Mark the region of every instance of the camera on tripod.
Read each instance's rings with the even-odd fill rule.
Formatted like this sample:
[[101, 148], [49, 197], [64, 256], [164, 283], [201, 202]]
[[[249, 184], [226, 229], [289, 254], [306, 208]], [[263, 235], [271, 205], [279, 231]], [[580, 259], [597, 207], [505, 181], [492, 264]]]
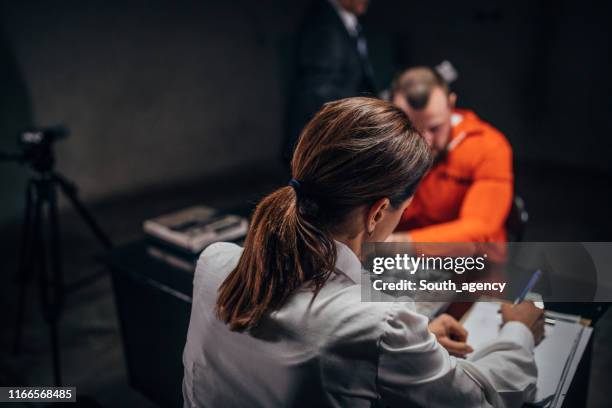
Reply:
[[[111, 241], [79, 199], [77, 186], [54, 169], [55, 161], [53, 143], [68, 136], [68, 129], [62, 126], [42, 128], [31, 128], [18, 135], [19, 152], [15, 153], [0, 152], [0, 160], [13, 161], [29, 165], [34, 171], [26, 185], [25, 205], [21, 251], [17, 279], [19, 289], [17, 311], [15, 326], [14, 353], [20, 353], [26, 302], [26, 291], [29, 281], [37, 278], [40, 297], [41, 311], [49, 326], [54, 372], [54, 381], [56, 386], [61, 385], [60, 359], [59, 352], [58, 325], [67, 291], [64, 283], [61, 258], [59, 224], [58, 195], [63, 194], [102, 245], [107, 249], [112, 246]], [[84, 283], [73, 284], [73, 288], [83, 287]], [[93, 278], [87, 278], [87, 282], [91, 282]]]
[[21, 132], [18, 136], [18, 144], [20, 148], [20, 153], [18, 156], [20, 161], [29, 163], [32, 167], [38, 171], [44, 171], [52, 169], [54, 162], [53, 152], [51, 148], [52, 144], [57, 141], [68, 137], [69, 131], [66, 127], [60, 126], [40, 128], [31, 128]]
[[42, 128], [36, 129], [37, 128], [28, 129], [18, 135], [18, 143], [25, 149], [33, 149], [39, 146], [43, 146], [48, 145], [56, 141], [67, 137], [69, 133], [68, 129], [62, 126], [57, 126], [53, 127]]

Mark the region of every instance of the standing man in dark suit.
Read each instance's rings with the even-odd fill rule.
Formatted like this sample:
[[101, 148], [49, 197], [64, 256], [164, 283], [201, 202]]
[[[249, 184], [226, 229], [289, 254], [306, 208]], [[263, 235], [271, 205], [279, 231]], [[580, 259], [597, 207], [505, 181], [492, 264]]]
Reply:
[[290, 161], [295, 144], [304, 126], [321, 107], [324, 103], [342, 98], [363, 95], [375, 95], [376, 90], [372, 68], [369, 60], [367, 45], [357, 18], [367, 11], [369, 0], [316, 0], [303, 19], [297, 38], [297, 61], [296, 74], [287, 118], [285, 140], [283, 148], [283, 159], [286, 164]]

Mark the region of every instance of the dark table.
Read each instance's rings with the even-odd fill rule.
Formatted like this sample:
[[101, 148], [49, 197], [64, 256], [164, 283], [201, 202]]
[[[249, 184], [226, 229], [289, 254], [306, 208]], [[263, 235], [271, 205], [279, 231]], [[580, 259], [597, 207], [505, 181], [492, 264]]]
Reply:
[[[99, 258], [111, 269], [116, 306], [118, 313], [125, 356], [130, 384], [160, 406], [182, 407], [182, 394], [181, 387], [183, 375], [182, 355], [189, 323], [191, 304], [193, 274], [196, 258], [182, 257], [167, 251], [166, 255], [176, 258], [163, 259], [159, 257], [161, 249], [143, 239], [113, 249]], [[193, 270], [188, 270], [187, 265], [193, 265]]]

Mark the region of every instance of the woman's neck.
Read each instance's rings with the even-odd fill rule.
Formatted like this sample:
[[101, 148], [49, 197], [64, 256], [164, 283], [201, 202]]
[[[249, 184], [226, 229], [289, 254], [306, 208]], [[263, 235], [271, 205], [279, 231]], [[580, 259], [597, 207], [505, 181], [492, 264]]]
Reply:
[[332, 238], [335, 240], [344, 244], [352, 250], [359, 259], [361, 256], [361, 251], [363, 240], [363, 234], [359, 234], [352, 237], [347, 234], [333, 234]]

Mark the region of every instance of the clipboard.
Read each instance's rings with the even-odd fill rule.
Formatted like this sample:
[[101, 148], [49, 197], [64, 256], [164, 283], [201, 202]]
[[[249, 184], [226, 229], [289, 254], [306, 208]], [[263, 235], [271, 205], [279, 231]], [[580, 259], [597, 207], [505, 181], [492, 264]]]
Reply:
[[[585, 350], [592, 332], [589, 322], [577, 316], [554, 313], [557, 318], [554, 326], [547, 325], [544, 339], [534, 350], [538, 372], [538, 387], [535, 401], [528, 404], [528, 406], [549, 407], [561, 407]], [[468, 343], [476, 350], [496, 338], [502, 323], [501, 316], [498, 312], [500, 304], [496, 302], [475, 302], [462, 319], [464, 326], [468, 332]]]

